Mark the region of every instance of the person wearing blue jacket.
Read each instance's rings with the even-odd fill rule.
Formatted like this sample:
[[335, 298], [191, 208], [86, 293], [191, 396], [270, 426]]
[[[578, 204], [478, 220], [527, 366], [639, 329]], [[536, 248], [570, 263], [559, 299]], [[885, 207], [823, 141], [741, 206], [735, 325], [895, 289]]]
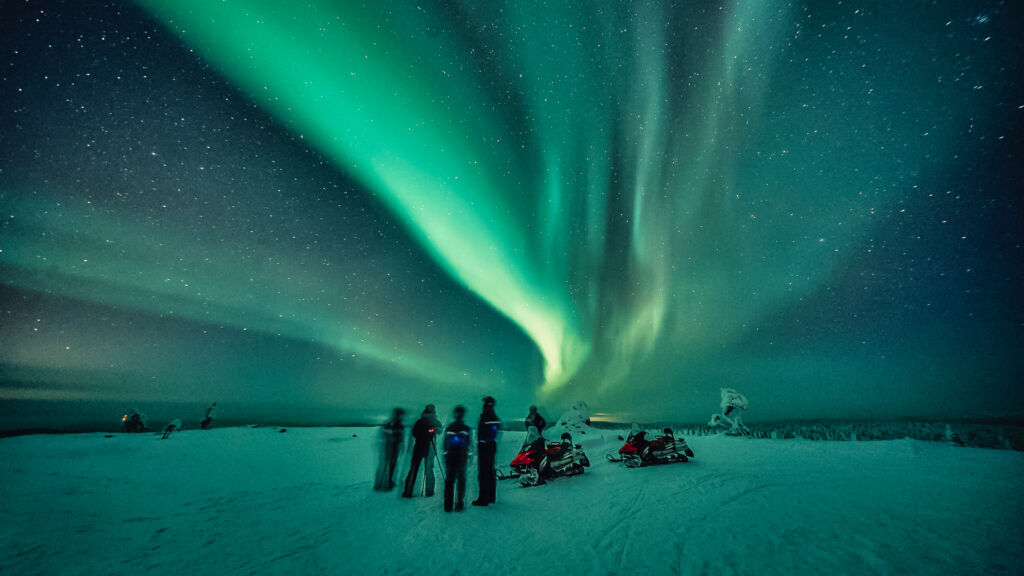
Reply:
[[[445, 428], [443, 443], [445, 468], [444, 485], [444, 512], [452, 512], [454, 500], [454, 511], [462, 511], [464, 507], [464, 500], [466, 480], [465, 470], [468, 457], [471, 438], [471, 430], [464, 422], [465, 408], [461, 405], [455, 407], [453, 412], [455, 420]], [[457, 483], [457, 500], [455, 499], [456, 485]]]

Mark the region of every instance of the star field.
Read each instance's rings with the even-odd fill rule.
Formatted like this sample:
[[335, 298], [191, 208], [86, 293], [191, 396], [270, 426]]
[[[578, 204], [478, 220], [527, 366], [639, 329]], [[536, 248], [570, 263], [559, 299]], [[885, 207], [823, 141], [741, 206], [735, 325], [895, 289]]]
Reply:
[[1016, 165], [1024, 100], [1017, 82], [1021, 42], [1013, 27], [1020, 10], [1001, 3], [907, 4], [898, 16], [872, 3], [808, 2], [798, 4], [635, 2], [591, 6], [512, 2], [361, 6], [316, 1], [285, 9], [273, 2], [146, 1], [85, 7], [36, 1], [4, 3], [0, 122], [0, 339], [0, 398], [18, 402], [14, 415], [54, 401], [218, 402], [298, 414], [377, 414], [396, 404], [468, 402], [491, 393], [515, 411], [537, 402], [556, 412], [576, 398], [615, 418], [700, 420], [716, 406], [719, 386], [741, 389], [765, 417], [973, 416], [1019, 414], [1022, 339], [1020, 181]]

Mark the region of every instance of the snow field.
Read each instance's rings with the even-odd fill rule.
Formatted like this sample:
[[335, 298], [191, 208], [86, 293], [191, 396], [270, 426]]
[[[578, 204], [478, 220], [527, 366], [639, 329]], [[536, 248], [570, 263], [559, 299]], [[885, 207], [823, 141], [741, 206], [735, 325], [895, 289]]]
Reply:
[[[719, 437], [687, 438], [697, 457], [690, 463], [631, 469], [603, 460], [619, 447], [618, 432], [595, 430], [582, 440], [592, 464], [585, 474], [526, 489], [510, 479], [498, 483], [498, 503], [482, 509], [468, 505], [477, 496], [475, 460], [469, 464], [465, 512], [444, 514], [440, 471], [434, 498], [400, 499], [400, 489], [385, 494], [371, 489], [377, 458], [377, 429], [335, 428], [231, 428], [177, 432], [165, 441], [151, 434], [24, 436], [0, 440], [0, 574], [589, 574], [1020, 574], [1024, 568], [1024, 453], [973, 449], [909, 440], [859, 443], [755, 440]], [[497, 462], [507, 468], [525, 434], [505, 432]], [[409, 455], [403, 455], [399, 472], [403, 480]]]

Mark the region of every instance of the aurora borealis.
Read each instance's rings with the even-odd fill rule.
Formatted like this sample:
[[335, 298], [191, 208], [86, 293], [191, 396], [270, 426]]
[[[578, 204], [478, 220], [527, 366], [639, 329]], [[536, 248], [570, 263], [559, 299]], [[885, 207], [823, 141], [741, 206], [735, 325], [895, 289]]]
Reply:
[[741, 389], [763, 418], [1020, 415], [1024, 325], [1019, 168], [1021, 114], [1019, 9], [999, 2], [905, 4], [897, 15], [878, 3], [650, 2], [555, 4], [512, 2], [384, 3], [146, 0], [88, 8], [49, 2], [4, 2], [0, 177], [2, 302], [0, 399], [26, 401], [218, 402], [301, 414], [381, 413], [392, 405], [471, 403], [491, 393], [511, 418], [534, 402], [556, 414], [577, 398], [610, 417], [699, 421], [716, 409], [721, 385]]

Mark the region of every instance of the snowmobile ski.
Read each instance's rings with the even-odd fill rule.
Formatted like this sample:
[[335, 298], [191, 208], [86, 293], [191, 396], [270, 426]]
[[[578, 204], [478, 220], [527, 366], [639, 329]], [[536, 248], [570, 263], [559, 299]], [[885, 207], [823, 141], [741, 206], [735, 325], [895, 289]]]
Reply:
[[507, 473], [500, 468], [496, 468], [496, 476], [498, 480], [502, 480], [515, 479], [519, 478], [520, 474], [514, 470], [511, 470]]

